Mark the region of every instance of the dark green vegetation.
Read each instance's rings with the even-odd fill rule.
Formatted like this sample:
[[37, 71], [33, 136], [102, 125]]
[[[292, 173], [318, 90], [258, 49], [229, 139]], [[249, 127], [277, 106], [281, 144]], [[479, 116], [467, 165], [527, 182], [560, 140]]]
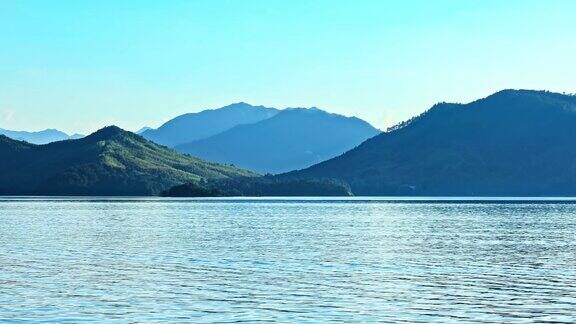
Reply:
[[304, 168], [339, 155], [353, 148], [367, 139], [381, 133], [366, 122], [357, 118], [349, 117], [333, 114], [314, 108], [308, 109], [296, 108], [283, 110], [273, 117], [256, 123], [240, 125], [211, 137], [175, 147], [179, 151], [208, 160], [223, 163], [229, 163], [261, 173], [279, 173]]
[[355, 195], [506, 196], [576, 196], [576, 96], [565, 95], [541, 91], [513, 90], [504, 90], [488, 97], [468, 104], [437, 104], [424, 114], [367, 141], [345, 154], [306, 169], [281, 175], [286, 178], [337, 178], [347, 182]]
[[84, 135], [75, 134], [70, 136], [65, 133], [55, 129], [48, 129], [41, 131], [36, 132], [18, 131], [8, 130], [0, 128], [0, 135], [4, 135], [12, 139], [24, 141], [35, 144], [45, 144], [57, 141], [82, 138]]
[[352, 194], [349, 187], [343, 182], [334, 180], [298, 179], [282, 179], [272, 176], [265, 176], [263, 177], [239, 178], [217, 179], [192, 183], [176, 186], [164, 192], [162, 196], [175, 197], [215, 197], [238, 196], [251, 196], [255, 197], [262, 196], [351, 196]]
[[255, 176], [253, 173], [233, 167], [207, 162], [180, 154], [172, 150], [148, 141], [137, 135], [113, 126], [98, 131], [82, 139], [57, 142], [45, 145], [36, 145], [13, 140], [0, 135], [0, 195], [155, 195], [173, 186], [184, 183], [204, 180]]
[[151, 129], [145, 130], [140, 134], [144, 137], [157, 143], [171, 147], [181, 144], [209, 137], [220, 133], [238, 125], [253, 123], [272, 117], [279, 111], [277, 109], [260, 106], [254, 106], [244, 103], [237, 103], [222, 108], [211, 110], [207, 110], [197, 113], [192, 113], [179, 116], [167, 122], [157, 129]]

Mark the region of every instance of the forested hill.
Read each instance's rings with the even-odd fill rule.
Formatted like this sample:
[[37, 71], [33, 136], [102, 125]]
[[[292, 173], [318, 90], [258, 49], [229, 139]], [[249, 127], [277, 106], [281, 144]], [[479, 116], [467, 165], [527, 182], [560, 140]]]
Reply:
[[368, 140], [356, 148], [340, 156], [303, 170], [288, 173], [282, 177], [305, 178], [338, 178], [348, 183], [354, 195], [509, 196], [576, 196], [576, 96], [540, 91], [518, 90], [505, 90], [468, 104], [438, 104], [422, 115], [389, 131]]
[[233, 167], [204, 161], [199, 159], [180, 154], [175, 151], [151, 142], [135, 134], [123, 130], [117, 127], [111, 126], [102, 129], [82, 139], [64, 141], [41, 145], [35, 145], [10, 139], [0, 135], [0, 168], [0, 195], [155, 195], [175, 185], [209, 179], [233, 178], [240, 176], [256, 176], [253, 173]]

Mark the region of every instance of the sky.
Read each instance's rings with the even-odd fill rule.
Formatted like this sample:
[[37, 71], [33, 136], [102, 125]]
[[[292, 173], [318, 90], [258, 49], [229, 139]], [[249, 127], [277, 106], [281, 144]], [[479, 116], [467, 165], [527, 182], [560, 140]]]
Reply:
[[80, 1], [0, 0], [0, 128], [19, 130], [36, 130], [55, 128], [71, 133], [88, 133], [112, 124], [134, 131], [144, 126], [156, 127], [180, 114], [214, 108], [240, 101], [279, 108], [315, 106], [330, 112], [362, 118], [383, 129], [421, 113], [437, 102], [469, 102], [506, 88], [539, 89], [571, 93], [576, 92], [576, 1], [544, 0], [436, 0], [432, 1], [338, 0], [114, 0]]

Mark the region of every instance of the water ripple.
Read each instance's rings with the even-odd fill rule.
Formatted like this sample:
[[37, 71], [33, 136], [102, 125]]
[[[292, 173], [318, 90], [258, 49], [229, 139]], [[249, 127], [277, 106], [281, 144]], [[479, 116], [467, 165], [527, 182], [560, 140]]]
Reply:
[[262, 322], [477, 322], [490, 323], [513, 322], [576, 322], [576, 203], [511, 201], [485, 202], [414, 202], [375, 200], [247, 201], [102, 199], [88, 200], [60, 199], [0, 199], [0, 321], [77, 323], [89, 321], [114, 323], [137, 322], [221, 322], [225, 323]]

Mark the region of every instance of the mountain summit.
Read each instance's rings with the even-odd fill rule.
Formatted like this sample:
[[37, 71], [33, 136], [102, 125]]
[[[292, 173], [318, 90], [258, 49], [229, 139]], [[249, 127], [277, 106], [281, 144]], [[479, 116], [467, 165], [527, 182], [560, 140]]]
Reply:
[[173, 147], [177, 145], [194, 141], [212, 136], [232, 128], [237, 125], [253, 123], [269, 118], [278, 113], [277, 109], [260, 106], [253, 106], [244, 102], [240, 102], [217, 109], [207, 110], [197, 113], [190, 113], [179, 116], [167, 122], [157, 129], [144, 130], [141, 134], [145, 138], [166, 146]]
[[357, 118], [328, 113], [317, 108], [290, 108], [281, 111], [271, 118], [256, 123], [240, 125], [208, 138], [181, 145], [174, 147], [179, 151], [220, 163], [229, 163], [261, 173], [278, 173], [303, 168], [336, 156], [345, 152], [380, 132], [368, 123]]
[[282, 175], [288, 177], [338, 178], [347, 182], [355, 195], [417, 195], [442, 196], [575, 196], [576, 190], [576, 96], [541, 91], [519, 90], [505, 90], [468, 104], [438, 104], [419, 116], [371, 139], [342, 155], [306, 169]]

